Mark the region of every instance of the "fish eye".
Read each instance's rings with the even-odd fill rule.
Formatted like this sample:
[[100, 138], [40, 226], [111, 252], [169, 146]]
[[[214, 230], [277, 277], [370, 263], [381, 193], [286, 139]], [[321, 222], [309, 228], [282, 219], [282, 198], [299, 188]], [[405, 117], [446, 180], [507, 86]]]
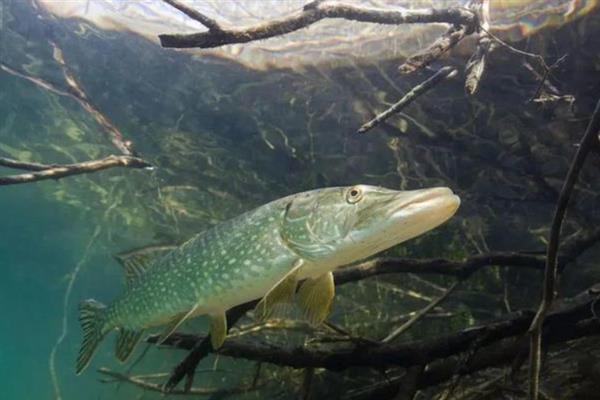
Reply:
[[359, 202], [363, 197], [363, 192], [360, 187], [356, 186], [357, 187], [353, 187], [348, 190], [346, 195], [346, 199], [348, 203], [353, 204]]

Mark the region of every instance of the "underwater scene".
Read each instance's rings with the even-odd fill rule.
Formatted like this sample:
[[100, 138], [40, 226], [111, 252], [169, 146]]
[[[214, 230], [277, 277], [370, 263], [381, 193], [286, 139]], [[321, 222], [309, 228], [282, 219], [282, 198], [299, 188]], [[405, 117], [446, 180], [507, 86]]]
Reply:
[[218, 399], [571, 400], [600, 398], [600, 1], [589, 0], [0, 0], [0, 329], [0, 399]]

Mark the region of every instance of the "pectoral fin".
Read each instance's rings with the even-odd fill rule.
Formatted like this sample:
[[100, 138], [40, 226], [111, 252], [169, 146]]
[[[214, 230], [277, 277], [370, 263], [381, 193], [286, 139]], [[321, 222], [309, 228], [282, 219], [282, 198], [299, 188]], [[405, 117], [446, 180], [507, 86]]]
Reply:
[[128, 359], [143, 335], [143, 331], [126, 330], [122, 329], [119, 334], [116, 344], [115, 351], [116, 356], [119, 361], [124, 362]]
[[221, 347], [226, 338], [227, 332], [227, 323], [226, 314], [223, 312], [219, 314], [215, 314], [210, 316], [210, 332], [211, 342], [212, 348], [216, 350]]
[[180, 326], [183, 322], [194, 314], [198, 307], [198, 304], [188, 311], [189, 312], [179, 314], [175, 317], [172, 320], [166, 327], [162, 334], [157, 343], [161, 344]]
[[329, 313], [333, 301], [335, 290], [333, 274], [330, 272], [313, 279], [311, 278], [305, 280], [296, 294], [297, 298], [297, 303], [307, 321], [313, 325], [317, 325], [324, 321]]
[[303, 264], [302, 260], [298, 260], [289, 272], [269, 290], [256, 306], [255, 311], [257, 319], [262, 320], [268, 319], [274, 313], [274, 306], [280, 303], [291, 303], [294, 297], [298, 281], [298, 272]]

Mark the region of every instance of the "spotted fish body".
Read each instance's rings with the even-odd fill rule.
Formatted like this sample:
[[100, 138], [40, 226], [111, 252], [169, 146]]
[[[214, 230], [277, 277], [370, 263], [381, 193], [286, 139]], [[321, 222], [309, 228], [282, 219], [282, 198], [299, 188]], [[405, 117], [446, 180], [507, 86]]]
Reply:
[[311, 321], [318, 323], [324, 319], [333, 298], [333, 281], [331, 270], [369, 256], [430, 230], [452, 216], [461, 202], [447, 187], [404, 192], [363, 185], [354, 186], [319, 189], [282, 198], [243, 214], [197, 235], [179, 247], [149, 263], [147, 267], [127, 271], [128, 285], [122, 294], [108, 307], [93, 300], [84, 301], [80, 308], [80, 321], [85, 335], [77, 362], [77, 373], [81, 372], [88, 364], [98, 344], [106, 334], [115, 329], [119, 330], [116, 352], [118, 358], [123, 361], [131, 354], [144, 329], [167, 324], [163, 340], [185, 319], [198, 315], [211, 315], [211, 334], [214, 348], [220, 346], [226, 335], [225, 311], [234, 306], [259, 298], [264, 315], [278, 302], [297, 298]]
[[189, 310], [198, 304], [197, 314], [217, 314], [239, 304], [261, 297], [287, 272], [298, 258], [285, 244], [279, 232], [278, 224], [285, 207], [285, 198], [239, 216], [196, 236], [160, 259], [114, 302], [108, 311], [106, 329], [110, 330], [115, 327], [125, 327], [129, 329], [137, 329], [162, 324], [174, 315]]

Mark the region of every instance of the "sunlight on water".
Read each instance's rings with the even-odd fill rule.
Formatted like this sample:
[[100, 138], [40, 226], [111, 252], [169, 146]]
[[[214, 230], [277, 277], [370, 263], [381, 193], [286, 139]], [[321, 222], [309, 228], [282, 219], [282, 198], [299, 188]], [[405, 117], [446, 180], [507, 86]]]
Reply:
[[[317, 60], [325, 61], [338, 60], [345, 54], [354, 53], [357, 46], [363, 44], [358, 55], [365, 57], [391, 57], [406, 56], [436, 36], [440, 30], [420, 26], [400, 27], [353, 23], [326, 20], [308, 29], [288, 35], [284, 38], [274, 38], [266, 42], [227, 46], [221, 49], [209, 49], [201, 52], [235, 59], [255, 68], [263, 68], [273, 64], [284, 66], [311, 63]], [[207, 30], [201, 24], [189, 18], [161, 1], [118, 1], [104, 0], [71, 2], [50, 0], [37, 0], [47, 10], [61, 17], [78, 18], [92, 23], [100, 29], [130, 31], [156, 42], [159, 33], [189, 33]], [[585, 15], [598, 6], [598, 0], [493, 0], [491, 6], [492, 30], [509, 40], [519, 40], [547, 27], [555, 27]], [[274, 0], [257, 2], [204, 0], [184, 2], [227, 26], [235, 28], [260, 24], [270, 19], [291, 14], [301, 9], [305, 1], [301, 0], [285, 1]], [[432, 0], [409, 1], [385, 0], [373, 1], [360, 0], [349, 3], [385, 9], [391, 9], [400, 7], [415, 8], [459, 6], [465, 3], [458, 0]], [[91, 28], [81, 25], [82, 32]]]
[[495, 28], [503, 32], [510, 40], [518, 40], [531, 35], [541, 29], [548, 28], [557, 27], [576, 19], [586, 15], [599, 6], [599, 0], [531, 0], [527, 1], [519, 0], [494, 0], [491, 5], [492, 9], [492, 17], [496, 25]]

